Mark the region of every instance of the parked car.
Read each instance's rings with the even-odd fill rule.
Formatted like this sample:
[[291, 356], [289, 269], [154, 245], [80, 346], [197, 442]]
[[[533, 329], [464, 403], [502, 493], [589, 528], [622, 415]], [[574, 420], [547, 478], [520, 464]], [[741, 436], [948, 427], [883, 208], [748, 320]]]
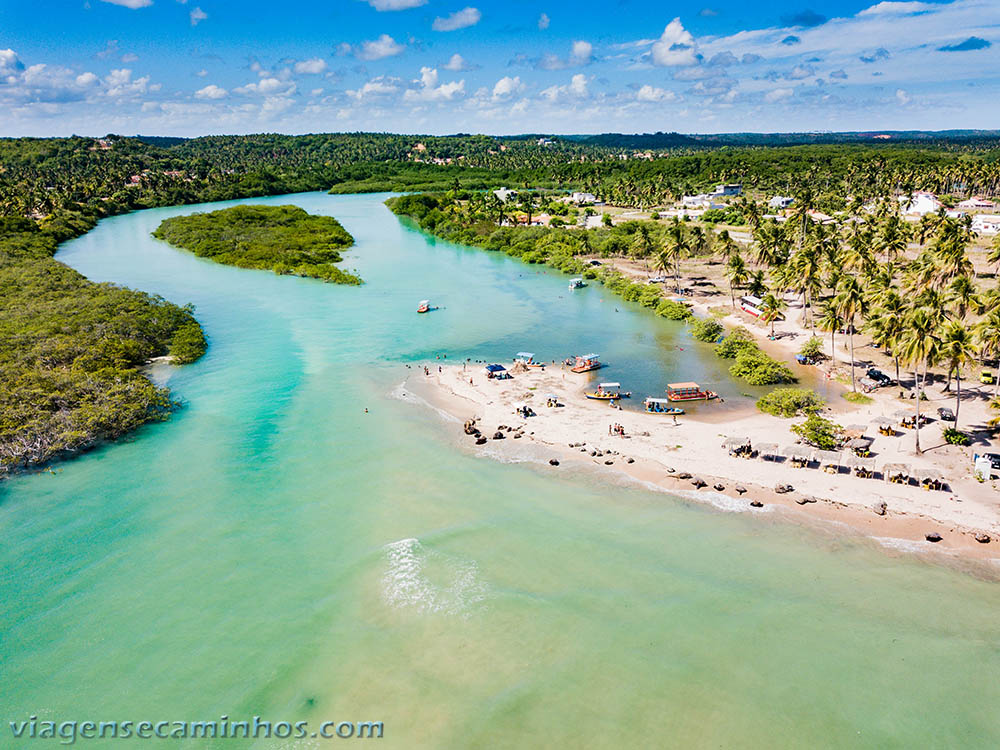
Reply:
[[876, 368], [870, 368], [867, 372], [867, 377], [875, 382], [880, 386], [888, 385], [892, 382], [891, 378]]
[[943, 421], [954, 422], [956, 418], [954, 412], [950, 408], [946, 407], [941, 407], [937, 409], [938, 417]]
[[879, 387], [878, 383], [871, 379], [866, 377], [858, 378], [858, 384], [861, 388], [864, 393], [869, 393], [873, 391]]
[[995, 380], [993, 373], [989, 371], [983, 371], [980, 375], [980, 383], [989, 385], [994, 384]]

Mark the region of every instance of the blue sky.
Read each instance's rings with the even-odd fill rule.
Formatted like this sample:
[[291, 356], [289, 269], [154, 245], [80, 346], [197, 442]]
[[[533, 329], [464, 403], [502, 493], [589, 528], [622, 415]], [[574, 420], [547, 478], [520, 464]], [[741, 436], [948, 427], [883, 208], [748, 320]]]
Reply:
[[706, 5], [632, 0], [557, 2], [458, 0], [77, 0], [0, 1], [0, 135], [135, 134], [189, 135], [273, 131], [292, 133], [364, 130], [429, 133], [564, 133], [676, 131], [687, 132], [1000, 128], [1000, 0], [822, 2], [705, 0]]

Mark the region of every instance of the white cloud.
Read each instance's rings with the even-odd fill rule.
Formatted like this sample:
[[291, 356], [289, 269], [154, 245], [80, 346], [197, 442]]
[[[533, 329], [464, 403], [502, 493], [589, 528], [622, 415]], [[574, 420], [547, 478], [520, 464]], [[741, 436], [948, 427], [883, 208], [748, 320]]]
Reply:
[[568, 85], [558, 86], [552, 86], [540, 92], [541, 96], [553, 102], [564, 98], [581, 99], [589, 97], [588, 85], [589, 79], [583, 74], [575, 74]]
[[150, 88], [148, 75], [132, 80], [132, 70], [125, 68], [112, 70], [105, 78], [104, 82], [107, 87], [105, 93], [108, 97], [116, 98], [136, 95], [146, 93]]
[[492, 98], [496, 100], [507, 98], [513, 94], [523, 90], [524, 86], [520, 77], [513, 77], [505, 76], [497, 81], [492, 90]]
[[78, 86], [85, 87], [91, 87], [99, 81], [98, 77], [92, 72], [85, 72], [75, 77], [75, 82]]
[[139, 60], [139, 56], [133, 53], [125, 53], [121, 58], [121, 62], [126, 64], [138, 61]]
[[906, 91], [902, 89], [898, 89], [895, 94], [897, 101], [902, 105], [910, 104], [911, 98]]
[[295, 92], [296, 88], [296, 83], [289, 81], [284, 81], [272, 76], [270, 76], [234, 89], [234, 93], [245, 95], [250, 95], [254, 94], [266, 96], [271, 96], [275, 95], [288, 96]]
[[381, 76], [367, 82], [360, 88], [356, 90], [346, 90], [348, 96], [359, 100], [390, 95], [398, 91], [398, 87], [391, 79]]
[[778, 88], [780, 89], [775, 89], [767, 93], [764, 98], [767, 103], [775, 103], [786, 99], [792, 96], [794, 92], [791, 88]]
[[674, 92], [646, 84], [639, 89], [636, 94], [637, 101], [646, 102], [657, 102], [672, 101], [677, 98]]
[[443, 32], [458, 30], [476, 25], [481, 19], [482, 15], [480, 11], [473, 7], [467, 7], [443, 18], [439, 17], [435, 18], [432, 25], [433, 30]]
[[137, 9], [150, 6], [153, 4], [153, 0], [102, 0], [104, 2], [132, 9]]
[[208, 18], [208, 15], [199, 7], [195, 7], [190, 13], [190, 22], [192, 26], [196, 26], [202, 21]]
[[426, 4], [427, 0], [366, 0], [369, 4], [378, 11], [398, 11], [422, 6]]
[[537, 24], [539, 30], [544, 30], [549, 28], [551, 22], [549, 16], [543, 12], [539, 17]]
[[593, 53], [593, 48], [591, 43], [581, 40], [573, 42], [571, 50], [570, 63], [577, 65], [584, 65], [591, 61]]
[[16, 53], [11, 49], [0, 50], [0, 74], [7, 75], [24, 70], [24, 65], [19, 59]]
[[202, 69], [196, 73], [195, 74], [196, 76], [201, 77], [207, 77], [208, 73], [207, 69]]
[[392, 37], [387, 34], [382, 34], [378, 39], [362, 42], [360, 49], [355, 50], [355, 55], [362, 60], [373, 61], [397, 55], [401, 53], [404, 49], [404, 45], [397, 43]]
[[421, 78], [415, 82], [421, 86], [417, 89], [408, 89], [404, 95], [404, 100], [412, 102], [419, 101], [447, 101], [463, 96], [465, 92], [465, 84], [464, 80], [445, 83], [438, 85], [438, 73], [436, 69], [428, 67], [421, 67]]
[[456, 53], [449, 60], [446, 64], [442, 66], [445, 69], [454, 72], [463, 72], [478, 69], [479, 66], [466, 61], [460, 54]]
[[683, 26], [679, 18], [675, 18], [666, 26], [662, 35], [652, 46], [652, 60], [655, 65], [674, 67], [694, 65], [698, 62], [698, 56], [696, 44], [693, 36]]
[[935, 5], [922, 2], [893, 2], [885, 1], [861, 11], [857, 14], [859, 17], [870, 16], [903, 15], [926, 12], [934, 9]]
[[294, 66], [294, 72], [298, 74], [319, 74], [327, 71], [327, 63], [321, 58], [317, 57], [302, 61], [296, 62]]
[[212, 84], [202, 88], [195, 92], [195, 97], [199, 99], [204, 99], [215, 100], [224, 98], [229, 94], [226, 90], [214, 84]]

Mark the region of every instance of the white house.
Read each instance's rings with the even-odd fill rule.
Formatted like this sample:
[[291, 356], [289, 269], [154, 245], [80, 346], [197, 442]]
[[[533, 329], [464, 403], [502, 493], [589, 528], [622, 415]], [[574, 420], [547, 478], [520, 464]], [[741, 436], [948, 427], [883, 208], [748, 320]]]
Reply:
[[926, 192], [915, 192], [912, 196], [912, 200], [908, 200], [908, 196], [904, 195], [898, 197], [901, 205], [901, 209], [904, 214], [914, 216], [921, 216], [938, 212], [942, 205], [934, 194]]
[[961, 210], [972, 211], [993, 211], [998, 207], [995, 203], [986, 199], [977, 196], [961, 202], [957, 204], [956, 208]]
[[769, 207], [774, 209], [781, 210], [786, 209], [794, 203], [794, 198], [779, 195], [773, 197], [768, 204]]
[[501, 201], [505, 203], [512, 197], [517, 195], [517, 191], [508, 189], [504, 187], [494, 191], [494, 195]]
[[973, 217], [971, 229], [978, 234], [996, 234], [1000, 233], [1000, 215], [994, 214], [978, 214]]
[[683, 196], [681, 202], [685, 208], [701, 208], [705, 209], [714, 208], [725, 208], [724, 204], [714, 202], [711, 195], [704, 194], [690, 196]]
[[720, 184], [713, 191], [712, 195], [717, 196], [739, 196], [742, 191], [742, 186], [739, 184]]
[[597, 202], [597, 197], [593, 194], [585, 192], [573, 192], [569, 197], [569, 201], [578, 205], [585, 203], [590, 203], [592, 204]]

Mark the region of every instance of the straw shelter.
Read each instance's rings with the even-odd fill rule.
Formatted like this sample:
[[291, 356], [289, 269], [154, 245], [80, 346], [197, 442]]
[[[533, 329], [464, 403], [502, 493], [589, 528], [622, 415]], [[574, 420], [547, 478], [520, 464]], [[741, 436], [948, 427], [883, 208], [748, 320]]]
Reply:
[[859, 437], [848, 441], [847, 446], [856, 456], [867, 457], [870, 453], [870, 447], [873, 442], [873, 438], [863, 437]]
[[877, 425], [878, 432], [882, 435], [889, 436], [896, 436], [896, 432], [894, 428], [896, 421], [892, 418], [881, 416], [883, 417], [878, 417], [873, 420], [873, 424]]
[[757, 450], [759, 457], [765, 460], [773, 460], [782, 454], [780, 454], [777, 443], [761, 443], [757, 445]]
[[818, 450], [814, 456], [819, 462], [824, 471], [831, 473], [838, 473], [840, 468], [844, 464], [840, 453], [836, 451]]
[[813, 449], [807, 446], [795, 445], [785, 447], [782, 451], [782, 454], [789, 459], [790, 465], [799, 468], [807, 466], [811, 461], [813, 457]]
[[723, 443], [723, 447], [728, 451], [730, 455], [746, 455], [750, 453], [751, 449], [751, 442], [749, 437], [727, 437]]
[[856, 455], [848, 455], [845, 460], [845, 464], [848, 468], [853, 470], [855, 475], [860, 478], [873, 478], [875, 474], [875, 460], [871, 458], [863, 458]]
[[866, 429], [866, 425], [853, 424], [855, 425], [850, 425], [844, 428], [843, 433], [849, 438], [859, 438], [863, 436]]
[[931, 467], [927, 467], [917, 470], [916, 477], [919, 481], [921, 487], [930, 490], [942, 490], [945, 486], [945, 479], [943, 474], [938, 469]]

